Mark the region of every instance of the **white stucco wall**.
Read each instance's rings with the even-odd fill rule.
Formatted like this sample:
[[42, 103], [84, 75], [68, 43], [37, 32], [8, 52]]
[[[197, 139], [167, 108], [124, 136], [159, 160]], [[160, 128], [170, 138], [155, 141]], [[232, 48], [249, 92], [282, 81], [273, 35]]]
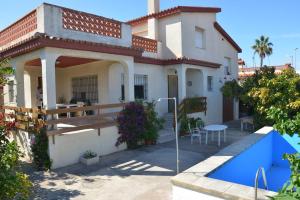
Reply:
[[145, 23], [137, 24], [139, 25], [132, 26], [132, 34], [143, 37], [148, 37], [148, 25], [147, 20]]
[[[189, 97], [196, 97], [203, 96], [204, 89], [203, 78], [203, 74], [201, 70], [199, 69], [187, 69], [186, 72], [186, 83], [187, 81], [186, 88], [186, 96]], [[192, 85], [189, 85], [190, 84]]]
[[206, 200], [225, 200], [217, 197], [207, 195], [199, 192], [194, 192], [196, 191], [186, 189], [181, 187], [176, 186], [172, 186], [172, 200]]
[[118, 131], [117, 127], [113, 126], [114, 127], [102, 128], [100, 131], [100, 137], [98, 134], [98, 130], [91, 129], [74, 132], [67, 133], [61, 136], [55, 136], [55, 143], [53, 144], [52, 137], [49, 137], [49, 154], [52, 161], [52, 167], [53, 169], [73, 164], [79, 162], [79, 158], [84, 154], [84, 152], [89, 150], [97, 153], [98, 156], [100, 156], [100, 163], [101, 161], [101, 156], [107, 155], [112, 153], [126, 149], [126, 145], [124, 143], [118, 147], [115, 146], [118, 136]]
[[[159, 98], [164, 97], [168, 97], [168, 86], [167, 75], [164, 67], [156, 65], [152, 65], [146, 64], [135, 63], [135, 74], [139, 74], [148, 75], [148, 101], [157, 101], [158, 99]], [[160, 115], [161, 115], [167, 112], [168, 108], [167, 103], [167, 101], [163, 101], [158, 103], [157, 104], [157, 110]]]
[[162, 42], [162, 58], [166, 59], [171, 58], [183, 57], [182, 56], [182, 27], [182, 23], [180, 19], [179, 15], [169, 17], [160, 19], [158, 24], [159, 30], [158, 36], [158, 40]]
[[37, 8], [39, 18], [44, 20], [39, 20], [38, 30], [39, 32], [48, 34], [50, 36], [73, 39], [78, 40], [83, 40], [93, 42], [101, 43], [105, 43], [115, 45], [130, 47], [132, 42], [131, 30], [131, 26], [124, 23], [121, 24], [121, 38], [110, 37], [101, 35], [83, 32], [79, 31], [75, 31], [63, 28], [62, 15], [62, 9], [59, 7], [46, 4], [43, 4]]

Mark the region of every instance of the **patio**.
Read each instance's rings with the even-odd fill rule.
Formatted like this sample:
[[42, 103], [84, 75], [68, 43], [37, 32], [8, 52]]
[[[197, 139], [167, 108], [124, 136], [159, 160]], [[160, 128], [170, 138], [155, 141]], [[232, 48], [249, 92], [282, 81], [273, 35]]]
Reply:
[[[99, 164], [88, 167], [78, 164], [59, 169], [48, 173], [36, 172], [28, 168], [35, 186], [34, 195], [32, 199], [122, 199], [171, 199], [171, 185], [170, 181], [171, 177], [175, 175], [176, 168], [175, 141], [165, 143], [133, 150], [122, 151], [108, 156], [101, 157]], [[227, 136], [228, 141], [219, 148], [216, 140], [208, 145], [199, 145], [196, 141], [192, 146], [190, 143], [190, 138], [186, 137], [180, 138], [179, 142], [180, 152], [180, 172], [196, 164], [219, 151], [219, 150], [232, 143], [239, 140], [249, 133], [239, 131], [238, 123], [234, 123], [229, 125]]]

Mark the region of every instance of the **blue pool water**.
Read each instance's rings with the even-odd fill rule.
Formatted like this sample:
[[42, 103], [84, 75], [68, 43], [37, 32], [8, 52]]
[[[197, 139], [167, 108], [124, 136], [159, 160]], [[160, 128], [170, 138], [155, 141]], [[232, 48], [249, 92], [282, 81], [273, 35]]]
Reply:
[[[248, 149], [243, 152], [231, 160], [209, 175], [209, 177], [230, 182], [241, 184], [253, 187], [256, 172], [259, 167], [264, 167], [266, 173], [269, 190], [277, 192], [289, 178], [290, 172], [289, 165], [287, 161], [282, 159], [282, 155], [285, 153], [293, 153], [300, 152], [300, 144], [299, 146], [300, 138], [297, 136], [291, 137], [287, 135], [281, 135], [275, 131], [273, 131], [266, 136]], [[259, 184], [259, 188], [264, 188], [263, 181], [260, 177]]]

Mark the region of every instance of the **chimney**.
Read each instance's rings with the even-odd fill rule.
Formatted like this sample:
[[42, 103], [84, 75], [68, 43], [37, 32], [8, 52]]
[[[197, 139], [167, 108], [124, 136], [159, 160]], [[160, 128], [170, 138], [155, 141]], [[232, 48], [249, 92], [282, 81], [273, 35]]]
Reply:
[[[148, 38], [156, 40], [158, 40], [158, 19], [154, 17], [148, 19]], [[158, 13], [160, 10], [160, 1], [158, 0], [148, 0], [148, 12], [149, 16], [151, 14]]]
[[148, 0], [148, 15], [155, 13], [158, 13], [160, 10], [160, 0]]

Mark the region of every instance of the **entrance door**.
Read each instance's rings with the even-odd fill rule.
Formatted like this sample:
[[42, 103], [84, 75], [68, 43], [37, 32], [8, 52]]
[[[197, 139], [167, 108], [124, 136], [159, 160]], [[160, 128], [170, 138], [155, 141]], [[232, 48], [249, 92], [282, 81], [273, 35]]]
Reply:
[[[168, 97], [171, 98], [176, 97], [178, 103], [178, 79], [177, 75], [168, 75]], [[173, 100], [169, 100], [168, 103], [168, 110], [169, 112], [173, 112], [174, 110], [174, 102]]]
[[223, 96], [223, 122], [225, 122], [232, 121], [234, 118], [234, 105], [233, 107], [234, 102], [233, 98], [229, 97], [227, 97]]

